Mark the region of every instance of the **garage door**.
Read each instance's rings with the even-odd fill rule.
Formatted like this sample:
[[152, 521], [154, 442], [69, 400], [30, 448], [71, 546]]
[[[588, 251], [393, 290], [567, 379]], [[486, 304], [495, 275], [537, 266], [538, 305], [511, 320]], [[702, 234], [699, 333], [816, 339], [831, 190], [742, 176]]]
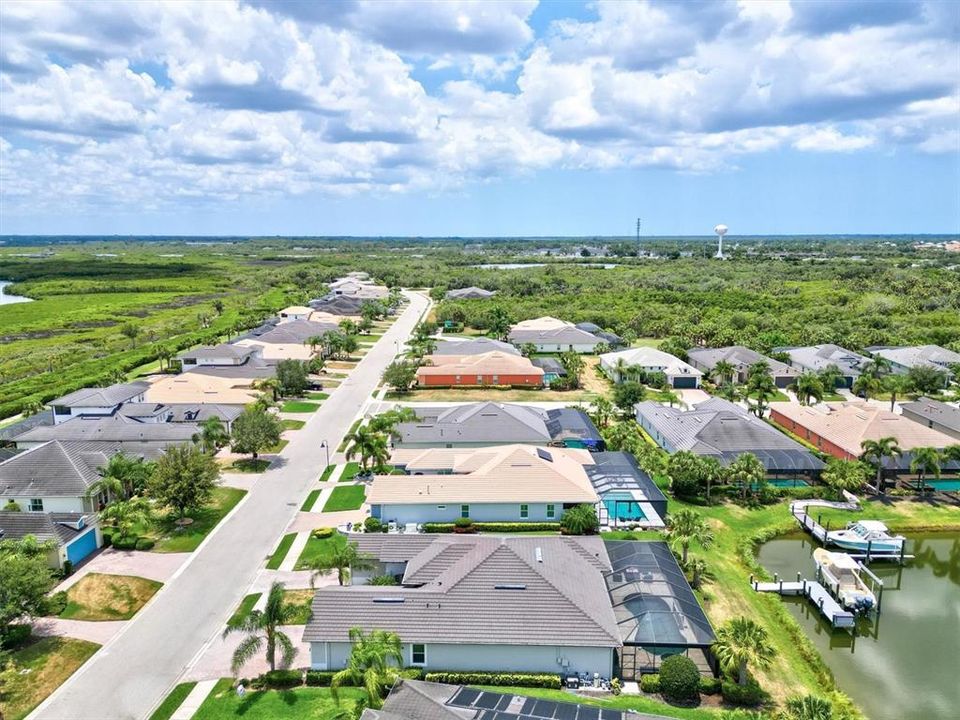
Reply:
[[96, 532], [95, 528], [90, 528], [87, 532], [77, 538], [66, 547], [67, 559], [75, 566], [84, 559], [91, 553], [96, 550]]
[[693, 389], [697, 387], [697, 381], [696, 377], [675, 377], [673, 384], [674, 388], [681, 389]]

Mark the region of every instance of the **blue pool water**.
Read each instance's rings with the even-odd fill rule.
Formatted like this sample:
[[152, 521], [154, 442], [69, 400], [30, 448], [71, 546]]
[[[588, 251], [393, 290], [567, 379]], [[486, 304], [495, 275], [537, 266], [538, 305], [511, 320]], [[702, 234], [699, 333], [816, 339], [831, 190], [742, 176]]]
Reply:
[[932, 487], [938, 491], [960, 491], [960, 479], [942, 479], [940, 480], [925, 480], [923, 485]]
[[629, 493], [623, 492], [612, 492], [603, 496], [603, 502], [607, 510], [609, 518], [625, 521], [638, 521], [647, 519], [642, 509]]

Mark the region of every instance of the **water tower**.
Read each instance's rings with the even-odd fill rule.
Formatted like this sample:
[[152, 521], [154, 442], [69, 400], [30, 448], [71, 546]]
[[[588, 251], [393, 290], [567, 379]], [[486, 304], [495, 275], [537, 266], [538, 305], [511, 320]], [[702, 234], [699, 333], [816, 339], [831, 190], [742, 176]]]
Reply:
[[714, 258], [723, 259], [723, 239], [729, 228], [723, 224], [718, 224], [714, 229], [715, 234], [718, 236], [718, 248]]

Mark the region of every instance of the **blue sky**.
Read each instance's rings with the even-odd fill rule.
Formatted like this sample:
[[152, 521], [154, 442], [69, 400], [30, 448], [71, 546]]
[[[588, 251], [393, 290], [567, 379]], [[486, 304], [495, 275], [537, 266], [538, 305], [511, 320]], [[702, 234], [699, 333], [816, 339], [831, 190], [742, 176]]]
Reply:
[[639, 214], [649, 235], [704, 234], [720, 221], [734, 233], [960, 233], [960, 5], [940, 2], [664, 2], [415, 1], [340, 0], [322, 4], [265, 0], [162, 3], [3, 3], [0, 13], [0, 234], [610, 235], [629, 234]]

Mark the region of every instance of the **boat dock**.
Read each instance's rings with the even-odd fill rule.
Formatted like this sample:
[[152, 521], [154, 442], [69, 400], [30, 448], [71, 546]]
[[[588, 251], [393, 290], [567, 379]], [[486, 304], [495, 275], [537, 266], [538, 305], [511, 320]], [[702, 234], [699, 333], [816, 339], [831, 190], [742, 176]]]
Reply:
[[[790, 509], [791, 513], [798, 522], [802, 529], [806, 531], [824, 547], [829, 547], [835, 544], [828, 539], [828, 534], [830, 530], [829, 523], [825, 526], [821, 524], [819, 515], [815, 519], [807, 513], [807, 505], [791, 504]], [[905, 560], [913, 559], [912, 555], [905, 555], [906, 543], [902, 543], [900, 552], [880, 552], [872, 550], [869, 542], [864, 553], [854, 553], [843, 550], [856, 559], [868, 563], [873, 560], [893, 560], [901, 563]]]
[[841, 628], [855, 630], [856, 618], [854, 614], [846, 610], [840, 605], [826, 588], [818, 582], [799, 578], [795, 581], [781, 581], [775, 574], [773, 582], [758, 582], [751, 576], [751, 585], [756, 592], [772, 592], [782, 595], [801, 595], [806, 597], [815, 605], [831, 624], [834, 629]]

